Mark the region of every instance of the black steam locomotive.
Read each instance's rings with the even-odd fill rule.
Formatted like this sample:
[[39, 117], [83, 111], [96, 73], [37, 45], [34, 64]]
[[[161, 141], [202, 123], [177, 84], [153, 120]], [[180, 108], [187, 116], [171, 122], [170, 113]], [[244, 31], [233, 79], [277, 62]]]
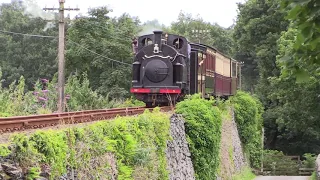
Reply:
[[202, 44], [191, 43], [185, 38], [178, 35], [168, 34], [163, 34], [162, 31], [154, 31], [152, 34], [141, 36], [133, 42], [133, 48], [135, 55], [133, 66], [133, 75], [131, 93], [135, 94], [136, 98], [146, 103], [148, 107], [160, 105], [167, 105], [170, 103], [175, 103], [183, 98], [187, 94], [201, 93], [203, 98], [208, 98], [211, 96], [228, 97], [235, 94], [238, 87], [241, 75], [241, 70], [239, 62], [227, 56], [220, 52], [215, 48]]
[[134, 93], [137, 99], [145, 102], [147, 106], [166, 105], [171, 102], [174, 103], [186, 94], [188, 94], [188, 86], [187, 82], [188, 76], [188, 61], [191, 49], [186, 38], [176, 35], [167, 34], [163, 35], [162, 31], [154, 31], [154, 34], [152, 34], [141, 36], [135, 42], [135, 58], [133, 64], [133, 76], [131, 93]]

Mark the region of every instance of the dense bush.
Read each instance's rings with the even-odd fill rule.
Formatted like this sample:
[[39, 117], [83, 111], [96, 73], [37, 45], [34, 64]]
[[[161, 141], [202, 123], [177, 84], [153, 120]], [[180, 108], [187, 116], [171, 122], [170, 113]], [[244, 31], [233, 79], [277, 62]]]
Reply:
[[68, 128], [59, 130], [43, 131], [42, 130], [28, 136], [21, 134], [14, 135], [12, 139], [11, 152], [4, 146], [0, 146], [0, 156], [5, 155], [10, 153], [12, 158], [24, 168], [30, 169], [39, 167], [44, 164], [50, 165], [51, 169], [51, 179], [55, 179], [67, 171], [67, 168], [75, 169], [80, 179], [103, 179], [110, 175], [110, 164], [108, 164], [109, 153], [115, 154], [116, 158], [118, 174], [118, 179], [168, 179], [168, 173], [166, 169], [166, 158], [165, 154], [166, 144], [170, 137], [169, 132], [170, 123], [168, 115], [161, 113], [158, 108], [153, 113], [147, 111], [143, 114], [136, 117], [120, 117], [112, 121], [102, 121], [81, 127]]
[[219, 160], [219, 155], [221, 136], [221, 122], [222, 124], [221, 112], [218, 108], [213, 106], [214, 102], [213, 100], [208, 101], [200, 98], [200, 95], [196, 94], [177, 104], [176, 108], [176, 112], [183, 115], [186, 121], [185, 128], [188, 140], [190, 147], [191, 156], [195, 171], [197, 179], [201, 179], [206, 180], [216, 179], [220, 158]]
[[250, 163], [252, 167], [260, 167], [262, 151], [262, 138], [263, 118], [262, 120], [263, 107], [259, 100], [245, 92], [239, 91], [235, 96], [230, 99], [231, 103], [234, 103], [235, 119], [238, 127], [240, 138], [244, 146], [245, 153], [249, 157]]
[[[18, 82], [14, 82], [7, 88], [2, 88], [0, 85], [0, 117], [5, 117], [17, 115], [44, 114], [51, 113], [57, 110], [57, 78], [55, 75], [51, 81], [45, 79], [41, 79], [36, 82], [34, 86], [34, 91], [26, 91], [25, 79], [21, 77]], [[73, 75], [68, 78], [65, 87], [66, 111], [74, 111], [104, 108], [142, 106], [144, 106], [144, 103], [131, 98], [131, 99], [125, 101], [124, 99], [115, 99], [109, 100], [109, 98], [101, 95], [91, 89], [89, 85], [89, 81], [85, 73], [82, 75]], [[0, 80], [1, 78], [1, 70], [0, 72]]]

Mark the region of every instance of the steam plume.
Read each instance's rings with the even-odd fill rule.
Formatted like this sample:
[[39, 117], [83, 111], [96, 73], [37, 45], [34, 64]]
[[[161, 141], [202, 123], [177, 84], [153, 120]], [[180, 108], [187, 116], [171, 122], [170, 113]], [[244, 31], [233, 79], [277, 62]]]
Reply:
[[153, 31], [157, 30], [161, 30], [163, 29], [159, 22], [156, 20], [152, 20], [154, 21], [149, 21], [145, 22], [143, 26], [142, 27], [142, 31], [138, 33], [139, 36], [147, 34], [153, 34]]
[[[22, 5], [24, 8], [24, 13], [25, 15], [29, 15], [34, 18], [38, 18], [37, 17], [41, 18], [45, 20], [55, 20], [55, 13], [53, 12], [47, 12], [43, 11], [41, 7], [38, 6], [36, 1], [34, 0], [24, 0], [23, 2], [22, 0]], [[52, 22], [48, 22], [44, 28], [43, 31], [45, 31], [50, 28], [54, 27], [54, 23]]]

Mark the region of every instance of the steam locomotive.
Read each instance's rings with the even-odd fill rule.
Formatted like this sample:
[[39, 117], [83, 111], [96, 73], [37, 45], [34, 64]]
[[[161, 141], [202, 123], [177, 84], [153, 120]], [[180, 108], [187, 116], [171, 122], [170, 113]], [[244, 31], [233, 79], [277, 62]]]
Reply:
[[134, 94], [138, 100], [145, 102], [147, 107], [166, 105], [180, 101], [185, 95], [190, 94], [201, 93], [203, 98], [209, 98], [210, 96], [221, 97], [228, 97], [235, 94], [238, 84], [239, 77], [238, 76], [240, 68], [239, 63], [235, 60], [226, 56], [214, 48], [206, 45], [193, 43], [189, 42], [186, 38], [178, 35], [170, 34], [165, 34], [161, 31], [154, 31], [153, 34], [144, 35], [139, 37], [133, 41], [133, 50], [135, 54], [132, 70], [132, 87], [129, 91]]

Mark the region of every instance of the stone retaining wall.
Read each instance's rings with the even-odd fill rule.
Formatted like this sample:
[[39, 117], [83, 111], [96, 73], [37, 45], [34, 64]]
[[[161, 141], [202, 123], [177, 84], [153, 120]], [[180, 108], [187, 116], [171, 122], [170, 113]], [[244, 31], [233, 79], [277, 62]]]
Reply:
[[235, 116], [234, 111], [235, 110], [231, 109], [232, 121], [232, 136], [233, 154], [233, 158], [235, 169], [235, 173], [239, 173], [244, 167], [248, 166], [245, 156], [243, 152], [242, 144], [240, 138], [237, 126], [235, 119]]
[[177, 115], [175, 114], [171, 116], [170, 121], [170, 133], [173, 139], [173, 140], [168, 142], [167, 145], [167, 151], [166, 151], [169, 173], [169, 180], [193, 180], [195, 179], [193, 166], [190, 155], [191, 156], [186, 138], [185, 132], [185, 128], [184, 124], [185, 122], [181, 115]]

